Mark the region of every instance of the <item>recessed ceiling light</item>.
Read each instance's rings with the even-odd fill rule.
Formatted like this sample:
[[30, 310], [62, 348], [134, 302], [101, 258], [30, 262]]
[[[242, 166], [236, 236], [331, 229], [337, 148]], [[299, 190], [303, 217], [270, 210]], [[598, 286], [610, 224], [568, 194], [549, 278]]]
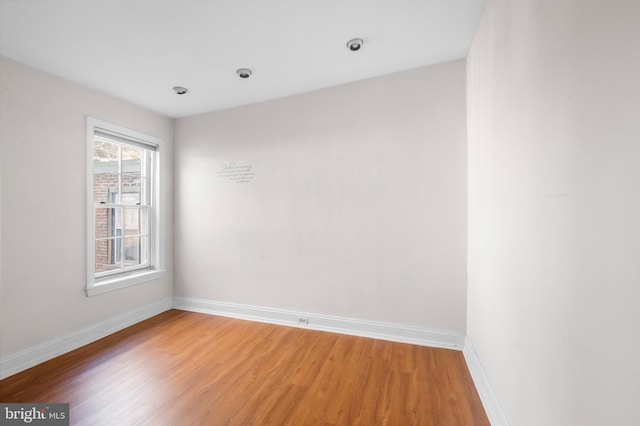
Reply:
[[252, 73], [253, 72], [249, 69], [245, 68], [241, 68], [236, 71], [239, 77], [245, 79], [250, 77]]
[[360, 50], [364, 43], [363, 39], [356, 38], [347, 42], [347, 47], [348, 47], [350, 51], [356, 51]]
[[188, 91], [188, 89], [184, 87], [178, 86], [176, 86], [172, 89], [177, 93], [175, 94], [181, 95], [186, 94]]

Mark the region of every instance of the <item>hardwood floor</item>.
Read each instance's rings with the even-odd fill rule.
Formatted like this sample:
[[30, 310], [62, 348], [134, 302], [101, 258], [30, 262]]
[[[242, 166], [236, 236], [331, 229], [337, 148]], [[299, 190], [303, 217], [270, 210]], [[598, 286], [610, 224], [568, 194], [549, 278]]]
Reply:
[[70, 402], [71, 424], [88, 425], [397, 425], [489, 425], [461, 352], [424, 347], [171, 310], [62, 356], [0, 381], [0, 402]]

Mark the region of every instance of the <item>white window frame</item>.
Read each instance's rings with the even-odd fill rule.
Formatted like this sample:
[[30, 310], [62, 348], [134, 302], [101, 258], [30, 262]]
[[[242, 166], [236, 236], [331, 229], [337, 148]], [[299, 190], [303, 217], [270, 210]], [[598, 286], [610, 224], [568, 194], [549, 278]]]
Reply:
[[[91, 296], [157, 279], [164, 277], [165, 269], [165, 209], [164, 200], [165, 174], [164, 141], [156, 137], [136, 131], [108, 122], [87, 116], [87, 222], [87, 283], [85, 289], [87, 296]], [[93, 156], [94, 137], [96, 130], [130, 142], [156, 147], [156, 160], [153, 165], [153, 174], [155, 183], [151, 191], [152, 207], [149, 219], [151, 222], [149, 240], [149, 265], [140, 269], [124, 271], [118, 274], [100, 277], [96, 277], [95, 268], [95, 211], [96, 205], [93, 200], [94, 161]]]

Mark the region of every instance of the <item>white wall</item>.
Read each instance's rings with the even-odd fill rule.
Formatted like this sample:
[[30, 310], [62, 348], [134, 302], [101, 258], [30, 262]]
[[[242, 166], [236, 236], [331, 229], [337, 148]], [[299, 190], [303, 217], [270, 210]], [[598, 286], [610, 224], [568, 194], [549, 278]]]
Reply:
[[[176, 120], [176, 257], [175, 296], [179, 296], [402, 324], [464, 333], [466, 302], [466, 190], [465, 61], [459, 60], [258, 104]], [[225, 164], [251, 165], [256, 176], [250, 182], [236, 183], [218, 175]]]
[[[5, 58], [0, 58], [0, 106], [1, 176], [1, 262], [2, 280], [0, 288], [0, 356], [5, 356], [60, 337], [171, 296], [172, 292], [172, 136], [172, 120], [112, 98], [89, 90], [56, 77]], [[159, 137], [167, 142], [168, 169], [166, 197], [168, 206], [166, 263], [168, 271], [164, 279], [87, 298], [84, 292], [86, 271], [86, 114]]]
[[469, 132], [469, 276], [467, 332], [512, 425], [640, 425], [640, 308], [640, 48], [640, 1], [588, 1], [490, 0], [468, 58]]

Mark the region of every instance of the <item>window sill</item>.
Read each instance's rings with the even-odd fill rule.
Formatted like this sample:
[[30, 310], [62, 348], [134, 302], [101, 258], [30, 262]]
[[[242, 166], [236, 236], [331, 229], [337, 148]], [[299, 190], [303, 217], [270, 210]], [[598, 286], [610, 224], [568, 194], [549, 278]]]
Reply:
[[125, 276], [121, 276], [113, 277], [97, 280], [91, 285], [86, 287], [86, 293], [88, 297], [123, 288], [135, 285], [152, 280], [159, 279], [164, 277], [164, 270], [144, 270], [132, 273]]

